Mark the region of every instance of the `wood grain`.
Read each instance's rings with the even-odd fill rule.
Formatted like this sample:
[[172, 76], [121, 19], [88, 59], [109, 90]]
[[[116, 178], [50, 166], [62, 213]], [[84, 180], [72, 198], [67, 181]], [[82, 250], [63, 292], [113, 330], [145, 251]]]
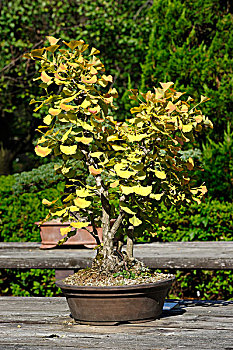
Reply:
[[[148, 266], [152, 268], [190, 269], [223, 269], [221, 270], [233, 269], [233, 241], [222, 241], [218, 242], [172, 242], [162, 243], [140, 244], [135, 245], [134, 255], [141, 260]], [[54, 249], [44, 250], [39, 249], [40, 243], [0, 242], [0, 268], [44, 268], [67, 269], [74, 269], [83, 268], [91, 265], [91, 261], [96, 252], [90, 249], [76, 248], [67, 248], [63, 247]]]
[[129, 324], [117, 326], [106, 326], [102, 327], [79, 325], [74, 323], [70, 316], [65, 298], [44, 298], [0, 297], [0, 349], [18, 349], [22, 350], [37, 349], [75, 350], [79, 349], [144, 350], [175, 350], [179, 349], [200, 350], [233, 350], [233, 302], [216, 301], [180, 301], [180, 308], [163, 314], [158, 320], [146, 323], [133, 325]]

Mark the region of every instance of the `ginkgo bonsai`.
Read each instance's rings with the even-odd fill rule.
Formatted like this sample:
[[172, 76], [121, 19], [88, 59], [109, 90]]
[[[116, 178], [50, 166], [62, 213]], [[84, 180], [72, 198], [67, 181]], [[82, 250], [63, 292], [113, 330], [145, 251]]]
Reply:
[[[50, 206], [50, 215], [71, 221], [70, 227], [61, 230], [64, 237], [63, 241], [75, 233], [74, 229], [84, 228], [91, 224], [93, 228], [93, 234], [99, 244], [94, 265], [100, 273], [113, 274], [144, 266], [133, 259], [133, 235], [142, 235], [146, 231], [154, 234], [154, 224], [159, 223], [158, 218], [159, 205], [163, 202], [167, 207], [172, 206], [178, 207], [194, 200], [198, 202], [207, 190], [204, 184], [193, 188], [191, 175], [196, 166], [192, 158], [184, 161], [180, 152], [183, 146], [194, 141], [195, 134], [206, 127], [212, 127], [211, 121], [203, 115], [198, 106], [208, 98], [201, 96], [201, 102], [195, 105], [193, 100], [189, 97], [185, 99], [182, 92], [175, 91], [172, 82], [160, 83], [160, 87], [154, 88], [146, 93], [140, 93], [136, 90], [131, 90], [131, 98], [136, 106], [131, 109], [132, 116], [121, 123], [111, 115], [111, 109], [115, 109], [113, 100], [119, 96], [113, 85], [112, 75], [106, 75], [104, 65], [97, 56], [100, 52], [94, 48], [88, 51], [88, 45], [81, 40], [74, 40], [67, 42], [48, 36], [49, 45], [26, 54], [25, 57], [38, 61], [40, 65], [40, 76], [35, 79], [45, 91], [44, 95], [30, 102], [38, 104], [34, 112], [41, 108], [45, 109], [44, 125], [37, 129], [42, 134], [35, 149], [37, 155], [44, 157], [53, 153], [58, 158], [62, 160], [62, 164], [56, 168], [57, 172], [62, 173], [67, 180], [67, 191], [60, 207], [56, 198], [53, 202], [43, 199], [44, 204]], [[103, 227], [103, 241], [101, 245], [98, 239], [96, 227]], [[80, 164], [84, 170], [81, 175], [77, 170]], [[121, 248], [126, 240], [126, 249]]]

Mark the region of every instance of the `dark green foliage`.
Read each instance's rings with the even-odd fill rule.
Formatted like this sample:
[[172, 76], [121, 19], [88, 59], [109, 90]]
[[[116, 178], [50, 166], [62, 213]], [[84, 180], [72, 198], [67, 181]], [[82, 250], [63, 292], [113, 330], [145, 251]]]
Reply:
[[82, 38], [93, 46], [101, 50], [106, 69], [114, 78], [114, 85], [120, 93], [118, 102], [123, 120], [131, 104], [127, 98], [127, 89], [156, 85], [161, 81], [173, 80], [180, 87], [189, 92], [193, 96], [206, 95], [212, 99], [205, 107], [205, 112], [215, 122], [214, 137], [217, 141], [226, 121], [232, 119], [232, 64], [233, 34], [232, 5], [230, 1], [210, 0], [178, 0], [172, 1], [164, 0], [144, 1], [136, 0], [128, 2], [121, 1], [115, 2], [100, 0], [96, 1], [86, 0], [79, 2], [75, 0], [64, 1], [46, 0], [39, 5], [36, 0], [10, 0], [0, 2], [1, 51], [0, 74], [0, 97], [1, 101], [0, 116], [0, 138], [4, 151], [0, 155], [0, 173], [7, 174], [12, 170], [12, 161], [20, 154], [33, 151], [32, 140], [39, 121], [34, 116], [40, 119], [40, 112], [34, 113], [33, 107], [28, 105], [30, 99], [41, 93], [32, 81], [35, 73], [34, 65], [22, 59], [23, 53], [33, 48], [42, 47], [46, 35], [60, 36], [66, 40]]
[[202, 94], [212, 99], [203, 107], [203, 112], [210, 117], [214, 124], [214, 131], [211, 136], [217, 140], [226, 122], [232, 120], [233, 113], [232, 96], [233, 80], [232, 82], [233, 44], [233, 7], [230, 1], [210, 0], [177, 0], [173, 1], [165, 0], [155, 0], [150, 15], [153, 16], [153, 24], [151, 31], [149, 42], [149, 48], [146, 54], [145, 63], [143, 67], [142, 81], [141, 85], [142, 89], [157, 85], [159, 81], [174, 81], [176, 86], [181, 87], [191, 95], [196, 97]]
[[227, 271], [219, 270], [214, 271], [200, 270], [180, 271], [169, 271], [170, 273], [174, 273], [176, 276], [176, 280], [169, 294], [169, 298], [189, 298], [208, 300], [214, 299], [215, 300], [233, 300], [233, 275], [231, 270]]
[[155, 226], [154, 229], [155, 235], [154, 240], [163, 241], [193, 241], [197, 240], [204, 241], [233, 240], [232, 231], [233, 233], [233, 203], [224, 202], [220, 202], [216, 200], [207, 200], [199, 205], [195, 203], [187, 207], [181, 207], [178, 212], [175, 208], [168, 209], [161, 207], [159, 211], [159, 217], [162, 223], [166, 228], [165, 232], [160, 228]]
[[44, 219], [48, 212], [48, 210], [42, 203], [42, 199], [45, 198], [52, 200], [58, 197], [64, 186], [63, 183], [59, 183], [48, 189], [35, 193], [24, 193], [19, 196], [13, 193], [11, 188], [15, 181], [13, 176], [0, 176], [0, 199], [1, 197], [0, 206], [0, 241], [39, 241], [40, 239], [39, 228], [33, 223]]
[[212, 198], [216, 198], [227, 201], [232, 202], [233, 198], [233, 132], [230, 127], [230, 124], [228, 124], [227, 129], [224, 133], [223, 142], [215, 142], [210, 139], [203, 145], [202, 161], [202, 165], [205, 171], [199, 174], [200, 180], [204, 181], [208, 189], [208, 193]]
[[[1, 101], [0, 116], [1, 129], [0, 134], [0, 140], [3, 146], [4, 152], [0, 154], [0, 174], [9, 174], [12, 169], [12, 160], [26, 151], [32, 151], [32, 140], [41, 115], [40, 112], [33, 112], [33, 107], [28, 105], [30, 100], [35, 96], [39, 96], [41, 93], [32, 81], [35, 73], [34, 63], [23, 60], [22, 56], [25, 51], [42, 47], [45, 40], [46, 35], [52, 35], [56, 37], [61, 37], [65, 40], [76, 39], [82, 39], [104, 52], [103, 60], [106, 66], [106, 70], [114, 76], [114, 85], [119, 88], [121, 96], [127, 86], [129, 73], [135, 83], [140, 80], [140, 63], [144, 58], [152, 20], [149, 16], [150, 1], [143, 3], [139, 0], [128, 2], [120, 1], [116, 2], [100, 0], [96, 1], [86, 0], [82, 1], [70, 0], [61, 1], [51, 0], [44, 0], [38, 7], [38, 2], [34, 0], [10, 0], [0, 2], [1, 51], [0, 74], [0, 97]], [[124, 111], [121, 116], [124, 118]]]
[[24, 192], [37, 192], [44, 189], [49, 187], [54, 184], [55, 184], [64, 177], [60, 174], [57, 174], [54, 169], [54, 163], [50, 162], [52, 163], [44, 164], [37, 168], [27, 172], [23, 172], [19, 174], [14, 174], [13, 176], [15, 181], [12, 188], [14, 194], [20, 194]]
[[15, 296], [40, 296], [49, 297], [61, 295], [60, 291], [55, 285], [55, 270], [33, 269], [28, 270], [4, 269], [0, 269], [0, 295]]

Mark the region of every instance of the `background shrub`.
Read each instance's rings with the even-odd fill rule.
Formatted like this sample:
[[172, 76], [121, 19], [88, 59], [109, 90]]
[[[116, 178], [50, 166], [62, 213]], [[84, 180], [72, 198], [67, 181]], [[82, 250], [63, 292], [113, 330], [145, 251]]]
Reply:
[[155, 0], [150, 10], [150, 14], [153, 18], [148, 48], [145, 57], [145, 62], [142, 66], [142, 70], [141, 89], [147, 89], [153, 85], [157, 85], [159, 81], [172, 81], [176, 82], [175, 87], [179, 86], [179, 90], [183, 88], [187, 93], [196, 98], [202, 94], [209, 97], [210, 101], [202, 109], [204, 113], [208, 115], [214, 124], [214, 129], [210, 136], [217, 141], [228, 121], [232, 121], [233, 113], [232, 97], [233, 87], [232, 73], [233, 59], [231, 53], [233, 49], [233, 7], [231, 1], [207, 0], [176, 0], [172, 1], [166, 0]]

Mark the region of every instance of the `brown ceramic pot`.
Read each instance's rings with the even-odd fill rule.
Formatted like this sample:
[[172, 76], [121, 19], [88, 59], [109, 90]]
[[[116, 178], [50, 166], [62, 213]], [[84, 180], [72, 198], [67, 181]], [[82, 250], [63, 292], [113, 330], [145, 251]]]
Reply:
[[57, 281], [56, 284], [62, 291], [66, 297], [72, 316], [79, 324], [100, 325], [114, 325], [120, 323], [134, 323], [145, 322], [156, 319], [161, 314], [163, 307], [165, 298], [169, 289], [174, 281], [175, 277], [168, 278], [169, 279], [153, 283], [127, 286], [99, 287], [85, 286], [73, 286], [65, 284], [61, 281]]
[[[57, 246], [59, 241], [65, 237], [60, 234], [60, 228], [67, 227], [71, 224], [68, 222], [63, 222], [63, 223], [58, 220], [50, 220], [52, 221], [45, 222], [41, 224], [38, 222], [34, 223], [40, 226], [41, 244], [40, 248], [43, 249], [53, 248]], [[67, 246], [74, 245], [84, 245], [85, 247], [92, 248], [96, 246], [96, 241], [94, 237], [85, 229], [77, 229], [76, 234], [68, 239], [68, 240], [63, 244]], [[97, 229], [100, 240], [102, 242], [102, 228]], [[93, 227], [89, 226], [87, 227], [91, 232]]]

